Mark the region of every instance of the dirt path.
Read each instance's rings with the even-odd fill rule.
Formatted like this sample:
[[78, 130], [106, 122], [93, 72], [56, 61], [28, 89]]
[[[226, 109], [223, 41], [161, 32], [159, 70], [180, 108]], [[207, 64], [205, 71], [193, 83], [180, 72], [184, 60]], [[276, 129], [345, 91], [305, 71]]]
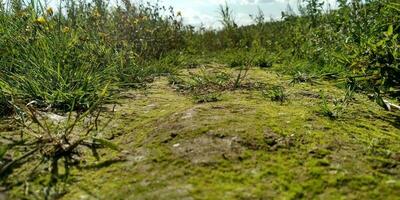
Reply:
[[[70, 192], [62, 199], [268, 199], [272, 198], [285, 199], [341, 199], [397, 199], [400, 195], [400, 132], [396, 125], [396, 116], [386, 113], [362, 96], [356, 95], [356, 100], [341, 120], [333, 121], [318, 114], [320, 107], [319, 91], [323, 90], [332, 97], [343, 95], [343, 91], [331, 86], [302, 84], [291, 87], [276, 74], [256, 69], [250, 72], [250, 78], [265, 82], [282, 84], [288, 90], [290, 101], [282, 105], [264, 98], [259, 91], [231, 91], [223, 93], [222, 100], [215, 103], [195, 104], [190, 97], [179, 94], [170, 87], [164, 78], [158, 80], [146, 91], [130, 91], [123, 94], [116, 109], [117, 116], [107, 132], [122, 149], [122, 153], [106, 153], [100, 162], [81, 171], [74, 171], [74, 183], [70, 188]], [[114, 157], [122, 157], [127, 160], [110, 162]]]

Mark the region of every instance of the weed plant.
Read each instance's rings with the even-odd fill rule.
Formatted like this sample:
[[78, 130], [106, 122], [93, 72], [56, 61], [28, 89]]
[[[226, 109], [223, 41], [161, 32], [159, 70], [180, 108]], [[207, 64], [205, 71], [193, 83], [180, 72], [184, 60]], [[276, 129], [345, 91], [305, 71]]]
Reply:
[[[0, 184], [8, 187], [12, 187], [14, 183], [31, 181], [41, 177], [47, 177], [45, 186], [42, 193], [36, 194], [46, 199], [53, 199], [61, 193], [57, 190], [59, 181], [68, 182], [71, 168], [80, 165], [82, 160], [87, 160], [86, 154], [84, 148], [90, 150], [95, 158], [99, 159], [98, 149], [106, 148], [118, 151], [119, 147], [107, 140], [103, 138], [102, 132], [112, 119], [101, 122], [100, 119], [101, 110], [99, 108], [102, 102], [98, 101], [84, 113], [72, 113], [71, 111], [67, 117], [60, 116], [56, 119], [48, 114], [39, 111], [33, 106], [33, 102], [27, 105], [13, 105], [17, 114], [15, 117], [19, 125], [20, 129], [10, 140], [10, 142], [2, 147], [0, 151], [0, 175], [1, 179]], [[18, 177], [12, 172], [19, 172]], [[28, 192], [30, 186], [26, 185]], [[62, 170], [63, 174], [59, 174]]]
[[[229, 73], [219, 70], [208, 70], [205, 68], [201, 68], [196, 72], [189, 72], [189, 76], [181, 75], [173, 75], [169, 76], [169, 83], [172, 87], [181, 92], [185, 94], [191, 94], [196, 102], [201, 103], [212, 102], [220, 100], [221, 93], [225, 91], [241, 89], [254, 89], [256, 84], [250, 84], [247, 78], [249, 67], [242, 66], [236, 71]], [[259, 87], [255, 88], [259, 90]]]
[[335, 99], [334, 98], [332, 104], [329, 103], [327, 98], [325, 94], [323, 93], [320, 94], [322, 101], [320, 105], [320, 112], [322, 115], [334, 120], [338, 119], [343, 116], [347, 108], [353, 100], [354, 96], [354, 88], [352, 87], [348, 87], [345, 94], [343, 98]]

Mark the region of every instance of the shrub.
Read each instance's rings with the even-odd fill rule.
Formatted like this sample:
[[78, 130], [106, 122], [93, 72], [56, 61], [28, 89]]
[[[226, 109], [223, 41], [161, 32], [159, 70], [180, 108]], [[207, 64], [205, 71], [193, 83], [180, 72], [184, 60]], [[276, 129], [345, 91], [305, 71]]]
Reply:
[[231, 68], [239, 68], [248, 66], [250, 62], [248, 53], [245, 51], [239, 51], [231, 53], [233, 52], [228, 53], [227, 60], [228, 58], [228, 66]]

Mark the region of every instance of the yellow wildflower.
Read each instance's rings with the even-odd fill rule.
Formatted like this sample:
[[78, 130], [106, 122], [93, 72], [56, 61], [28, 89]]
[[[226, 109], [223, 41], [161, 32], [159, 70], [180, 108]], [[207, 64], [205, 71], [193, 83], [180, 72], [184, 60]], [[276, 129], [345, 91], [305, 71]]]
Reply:
[[93, 14], [94, 17], [96, 18], [100, 18], [101, 17], [101, 13], [100, 12], [96, 10]]
[[70, 28], [66, 26], [66, 27], [63, 28], [62, 32], [64, 33], [68, 33], [70, 30]]
[[38, 17], [34, 22], [37, 24], [43, 25], [46, 24], [46, 19], [43, 17]]

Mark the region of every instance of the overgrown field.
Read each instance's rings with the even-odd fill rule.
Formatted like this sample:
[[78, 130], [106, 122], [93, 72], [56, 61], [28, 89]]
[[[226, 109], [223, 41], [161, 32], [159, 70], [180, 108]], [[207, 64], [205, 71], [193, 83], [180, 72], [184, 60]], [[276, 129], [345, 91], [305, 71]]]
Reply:
[[396, 199], [400, 198], [400, 109], [397, 105], [400, 100], [399, 38], [400, 2], [393, 0], [348, 1], [338, 0], [338, 9], [326, 10], [322, 0], [301, 0], [298, 9], [287, 8], [279, 21], [267, 20], [261, 11], [253, 17], [254, 25], [238, 26], [228, 4], [220, 5], [220, 15], [223, 28], [217, 30], [184, 25], [181, 13], [155, 3], [135, 3], [125, 0], [115, 5], [103, 0], [83, 1], [60, 1], [58, 7], [52, 7], [44, 1], [0, 1], [0, 199]]

